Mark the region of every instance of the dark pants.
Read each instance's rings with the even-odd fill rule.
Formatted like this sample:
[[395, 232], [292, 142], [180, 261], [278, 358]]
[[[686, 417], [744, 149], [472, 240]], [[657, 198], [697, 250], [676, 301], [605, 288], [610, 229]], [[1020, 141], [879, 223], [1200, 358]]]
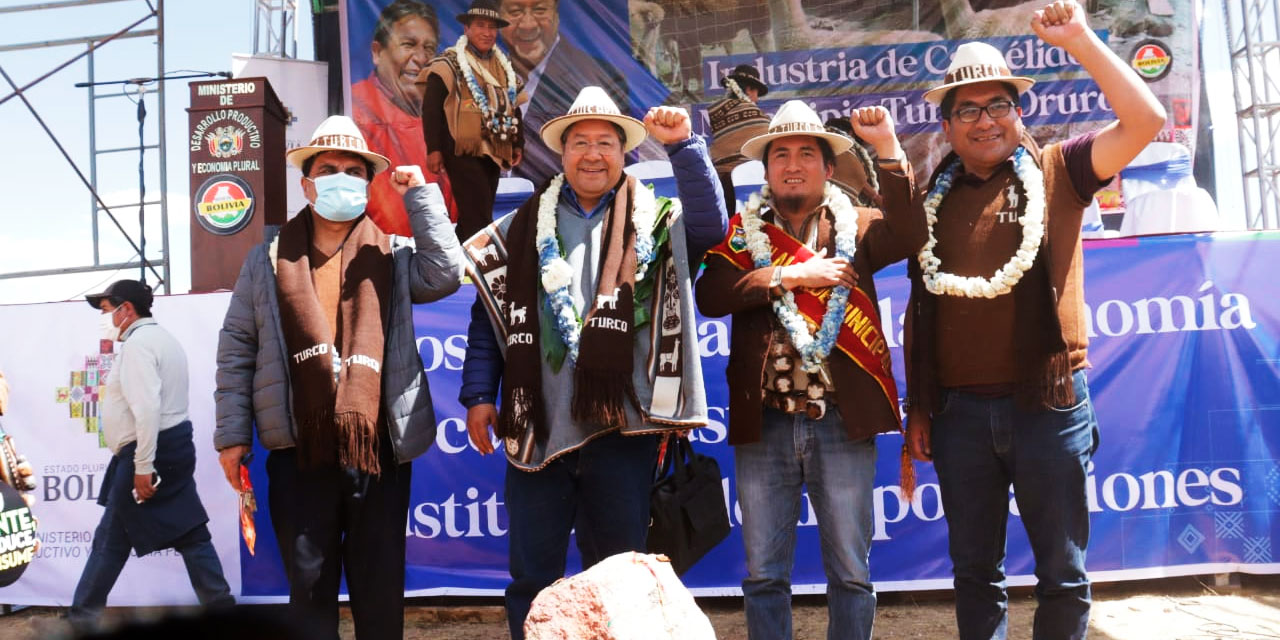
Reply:
[[610, 556], [627, 551], [644, 551], [649, 523], [649, 497], [659, 438], [655, 435], [623, 436], [615, 432], [598, 438], [552, 462], [540, 471], [526, 472], [508, 464], [505, 483], [505, 496], [509, 517], [510, 571], [513, 581], [506, 589], [505, 600], [512, 639], [522, 640], [524, 621], [537, 594], [564, 575], [570, 532], [576, 527], [576, 536], [584, 570]]
[[381, 445], [381, 476], [335, 467], [315, 469], [299, 468], [295, 449], [273, 450], [267, 460], [271, 517], [290, 584], [290, 613], [302, 637], [338, 639], [338, 598], [340, 578], [345, 570], [356, 636], [362, 640], [403, 637], [403, 601], [405, 566], [405, 531], [409, 496], [411, 464], [397, 464], [385, 437]]
[[[94, 535], [91, 552], [75, 590], [68, 618], [74, 625], [91, 625], [105, 607], [108, 596], [132, 551], [131, 545], [120, 510], [113, 505], [108, 505]], [[227, 607], [235, 605], [206, 525], [202, 524], [171, 543], [171, 546], [181, 554], [191, 583], [201, 604], [210, 607]]]
[[459, 157], [445, 155], [444, 162], [451, 184], [458, 217], [455, 232], [460, 242], [464, 242], [493, 221], [493, 211], [500, 175], [500, 167], [488, 157], [463, 156]]
[[1085, 638], [1092, 595], [1084, 561], [1090, 532], [1086, 486], [1087, 466], [1098, 443], [1098, 428], [1083, 371], [1076, 371], [1073, 379], [1077, 405], [1030, 412], [1020, 410], [1012, 397], [991, 398], [955, 390], [945, 390], [932, 424], [932, 445], [949, 535], [949, 550], [953, 564], [958, 634], [961, 640], [1004, 640], [1007, 630], [1007, 599], [1004, 566], [1007, 522], [1010, 510], [1010, 485], [1035, 558], [1037, 607], [1032, 638], [1039, 640]]

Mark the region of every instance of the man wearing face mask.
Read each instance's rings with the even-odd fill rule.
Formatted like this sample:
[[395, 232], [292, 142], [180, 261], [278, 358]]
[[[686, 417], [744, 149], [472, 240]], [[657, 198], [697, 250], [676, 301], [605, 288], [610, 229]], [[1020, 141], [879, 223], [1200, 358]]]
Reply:
[[358, 638], [402, 638], [405, 532], [412, 460], [426, 451], [435, 438], [436, 423], [429, 386], [414, 338], [413, 304], [435, 301], [457, 290], [463, 274], [461, 252], [452, 232], [438, 185], [426, 183], [417, 166], [396, 167], [390, 181], [403, 198], [414, 233], [413, 241], [384, 234], [364, 213], [369, 179], [388, 168], [387, 158], [369, 151], [355, 124], [345, 116], [332, 116], [319, 125], [309, 145], [288, 152], [286, 159], [303, 170], [303, 190], [312, 203], [281, 229], [278, 237], [252, 250], [243, 266], [218, 340], [215, 443], [228, 482], [240, 491], [239, 467], [255, 436], [270, 453], [266, 462], [272, 522], [290, 583], [290, 611], [306, 638], [337, 638], [339, 579], [345, 573]]
[[[381, 10], [370, 44], [374, 70], [369, 76], [351, 87], [352, 117], [364, 135], [371, 151], [387, 156], [393, 165], [426, 165], [426, 149], [423, 142], [422, 113], [423, 86], [416, 82], [418, 75], [435, 56], [439, 41], [439, 27], [435, 9], [416, 0], [396, 0]], [[384, 232], [411, 237], [412, 231], [401, 198], [390, 182], [390, 174], [381, 173], [371, 182], [368, 214]], [[446, 175], [428, 171], [423, 174], [427, 181], [441, 184], [451, 216], [456, 215], [450, 187]]]
[[93, 538], [93, 545], [73, 597], [68, 617], [75, 626], [92, 626], [105, 607], [107, 598], [131, 552], [141, 555], [172, 547], [182, 555], [192, 585], [203, 606], [231, 606], [234, 602], [206, 525], [208, 518], [195, 487], [195, 451], [188, 411], [188, 364], [182, 345], [152, 318], [152, 288], [135, 280], [118, 280], [101, 293], [85, 296], [90, 305], [100, 311], [101, 339], [120, 342], [113, 369], [107, 377], [101, 403], [101, 425], [104, 439], [113, 456], [104, 475], [98, 503], [106, 508]]

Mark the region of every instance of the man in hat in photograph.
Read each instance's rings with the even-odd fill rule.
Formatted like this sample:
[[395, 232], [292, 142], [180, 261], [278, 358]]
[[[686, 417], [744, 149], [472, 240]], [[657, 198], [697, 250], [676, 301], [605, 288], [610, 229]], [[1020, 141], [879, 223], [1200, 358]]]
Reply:
[[208, 518], [195, 484], [196, 453], [188, 407], [189, 370], [187, 358], [181, 343], [152, 317], [153, 289], [137, 280], [114, 281], [104, 292], [85, 296], [90, 306], [99, 311], [100, 339], [120, 343], [100, 400], [102, 438], [113, 454], [103, 477], [97, 503], [106, 508], [93, 537], [92, 548], [74, 592], [68, 618], [77, 628], [92, 627], [101, 615], [114, 584], [132, 552], [141, 556], [163, 549], [175, 549], [182, 557], [191, 583], [202, 606], [227, 607], [235, 603], [207, 527]]
[[[705, 270], [696, 287], [698, 309], [706, 316], [734, 318], [726, 380], [731, 390], [727, 441], [732, 445], [748, 574], [742, 582], [748, 637], [757, 640], [792, 638], [791, 580], [799, 516], [806, 491], [817, 520], [820, 549], [827, 582], [828, 638], [870, 639], [877, 602], [869, 572], [877, 434], [900, 430], [898, 399], [886, 336], [882, 332], [873, 273], [915, 253], [925, 241], [924, 217], [903, 207], [885, 212], [858, 206], [831, 181], [836, 157], [851, 148], [850, 138], [826, 129], [812, 107], [793, 99], [780, 108], [764, 133], [745, 142], [740, 153], [765, 164], [766, 184], [730, 222], [728, 235], [708, 252]], [[896, 172], [911, 181], [889, 111], [879, 106], [862, 108], [851, 117], [856, 132], [887, 160], [880, 173]]]
[[473, 0], [467, 12], [455, 16], [463, 26], [463, 36], [419, 74], [419, 82], [425, 83], [422, 118], [427, 154], [427, 169], [434, 173], [447, 172], [457, 208], [456, 236], [462, 242], [492, 221], [494, 204], [501, 171], [510, 170], [522, 161], [524, 135], [519, 106], [526, 98], [520, 91], [522, 84], [506, 55], [497, 45], [498, 30], [509, 23], [501, 18], [495, 0]]
[[916, 460], [934, 460], [947, 520], [960, 639], [1006, 637], [1008, 600], [1003, 561], [1012, 487], [1035, 561], [1037, 607], [1033, 635], [1038, 639], [1086, 637], [1092, 592], [1084, 561], [1090, 532], [1087, 492], [1088, 468], [1099, 438], [1086, 378], [1088, 317], [1084, 299], [1081, 220], [1096, 191], [1142, 150], [1164, 126], [1165, 111], [1146, 84], [1087, 26], [1085, 10], [1073, 0], [1054, 2], [1034, 14], [1029, 27], [1048, 45], [1063, 48], [1096, 82], [1117, 117], [1099, 130], [1041, 147], [1025, 132], [1019, 98], [1034, 81], [1013, 75], [1000, 51], [985, 43], [966, 43], [957, 48], [942, 84], [924, 93], [924, 99], [938, 106], [951, 151], [935, 169], [930, 191], [912, 193], [910, 181], [892, 177], [880, 180], [888, 209], [914, 195], [914, 210], [928, 216], [928, 240], [918, 257], [908, 261], [912, 290], [905, 344], [907, 361], [907, 445]]
[[302, 188], [311, 204], [281, 228], [277, 236], [251, 250], [239, 275], [219, 337], [215, 397], [217, 423], [214, 440], [227, 481], [240, 492], [240, 469], [255, 437], [270, 452], [266, 461], [271, 519], [290, 586], [290, 611], [306, 638], [337, 638], [339, 580], [345, 575], [357, 638], [402, 638], [405, 537], [412, 460], [426, 451], [434, 440], [437, 423], [414, 332], [413, 305], [437, 300], [457, 290], [463, 276], [461, 251], [450, 226], [438, 186], [425, 182], [418, 166], [395, 167], [390, 182], [402, 196], [415, 237], [386, 236], [364, 213], [370, 178], [389, 169], [387, 158], [369, 151], [354, 122], [343, 116], [331, 116], [319, 125], [308, 145], [288, 151], [286, 160], [303, 171]]
[[[563, 171], [516, 209], [467, 242], [468, 272], [477, 288], [459, 400], [468, 407], [467, 424], [471, 442], [483, 455], [494, 451], [491, 428], [506, 452], [505, 502], [509, 517], [511, 582], [505, 594], [512, 638], [523, 638], [523, 624], [536, 594], [564, 575], [570, 532], [575, 529], [584, 569], [620, 551], [644, 551], [649, 519], [649, 496], [661, 433], [706, 425], [708, 418], [690, 283], [706, 249], [724, 236], [727, 217], [703, 139], [692, 133], [688, 113], [676, 107], [654, 107], [642, 121], [623, 115], [601, 87], [584, 87], [567, 113], [546, 123], [539, 134], [547, 147], [561, 154]], [[654, 196], [650, 188], [623, 172], [624, 154], [649, 136], [665, 146], [673, 167], [680, 204]]]
[[710, 151], [724, 193], [727, 211], [735, 211], [737, 207], [736, 193], [732, 177], [732, 169], [750, 160], [740, 152], [745, 142], [766, 132], [769, 124], [769, 117], [763, 113], [757, 105], [760, 98], [768, 94], [769, 88], [761, 81], [759, 71], [752, 65], [743, 64], [737, 66], [722, 81], [725, 96], [708, 107], [712, 141]]

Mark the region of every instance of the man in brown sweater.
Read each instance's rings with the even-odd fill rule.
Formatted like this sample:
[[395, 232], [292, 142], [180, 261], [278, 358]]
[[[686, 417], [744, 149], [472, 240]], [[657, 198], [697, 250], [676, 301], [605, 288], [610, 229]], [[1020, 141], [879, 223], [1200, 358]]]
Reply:
[[[935, 170], [929, 193], [916, 193], [913, 210], [926, 212], [930, 237], [916, 259], [909, 261], [912, 291], [907, 323], [908, 448], [916, 460], [935, 460], [948, 526], [960, 639], [1006, 637], [1007, 601], [1003, 559], [1012, 485], [1035, 559], [1038, 581], [1034, 639], [1086, 637], [1091, 597], [1085, 561], [1089, 524], [1086, 490], [1087, 466], [1099, 440], [1085, 375], [1087, 339], [1084, 315], [1081, 219], [1096, 190], [1135, 156], [1164, 125], [1164, 109], [1139, 78], [1087, 27], [1084, 10], [1074, 1], [1055, 2], [1035, 14], [1030, 26], [1046, 44], [1064, 48], [1095, 80], [1118, 118], [1099, 130], [1040, 149], [1023, 128], [1018, 98], [1034, 81], [1012, 75], [1000, 52], [985, 43], [967, 43], [957, 49], [943, 84], [925, 93], [925, 99], [940, 106], [944, 131], [953, 150]], [[908, 200], [909, 183], [890, 177], [881, 181], [887, 208]]]
[[[735, 466], [749, 576], [742, 582], [749, 637], [755, 640], [791, 638], [791, 579], [798, 517], [806, 487], [817, 518], [823, 562], [828, 577], [829, 637], [870, 638], [876, 603], [868, 568], [872, 528], [872, 493], [876, 459], [874, 435], [900, 429], [897, 393], [876, 303], [873, 272], [916, 253], [925, 241], [924, 219], [904, 202], [892, 209], [906, 214], [882, 215], [877, 210], [858, 207], [831, 180], [837, 155], [850, 149], [851, 139], [825, 129], [816, 113], [801, 101], [789, 101], [775, 114], [766, 133], [746, 141], [741, 154], [764, 162], [767, 188], [751, 197], [743, 211], [731, 221], [728, 237], [706, 255], [706, 271], [695, 287], [698, 306], [708, 316], [734, 315], [727, 377], [730, 390], [729, 443], [735, 447]], [[854, 114], [858, 134], [877, 148], [882, 173], [898, 172], [909, 185], [911, 178], [887, 110], [870, 106]]]
[[524, 100], [519, 81], [510, 62], [496, 43], [499, 29], [509, 24], [500, 17], [495, 0], [473, 0], [467, 12], [455, 17], [464, 25], [464, 35], [420, 73], [419, 82], [425, 83], [422, 118], [427, 155], [427, 169], [433, 173], [447, 172], [457, 209], [456, 234], [459, 240], [465, 240], [491, 222], [500, 173], [519, 164], [522, 158], [524, 140], [518, 105]]

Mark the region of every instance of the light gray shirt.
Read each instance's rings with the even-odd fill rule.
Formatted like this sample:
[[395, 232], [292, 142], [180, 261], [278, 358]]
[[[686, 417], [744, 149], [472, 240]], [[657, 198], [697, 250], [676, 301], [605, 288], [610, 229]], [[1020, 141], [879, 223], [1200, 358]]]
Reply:
[[152, 318], [139, 318], [122, 334], [118, 354], [107, 378], [100, 409], [104, 440], [114, 455], [131, 442], [138, 442], [134, 458], [137, 476], [152, 473], [159, 431], [176, 426], [188, 419], [188, 365], [186, 355], [179, 342]]

